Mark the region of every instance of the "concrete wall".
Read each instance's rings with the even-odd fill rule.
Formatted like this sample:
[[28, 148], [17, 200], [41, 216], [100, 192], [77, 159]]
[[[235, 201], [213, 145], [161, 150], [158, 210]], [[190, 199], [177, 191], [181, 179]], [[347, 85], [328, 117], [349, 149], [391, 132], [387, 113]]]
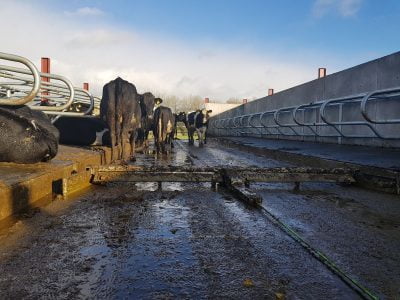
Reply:
[[[345, 96], [363, 93], [379, 89], [400, 87], [400, 52], [395, 53], [333, 74], [308, 82], [266, 97], [261, 98], [222, 113], [211, 119], [220, 119], [282, 108]], [[291, 139], [310, 141], [387, 147], [400, 147], [400, 124], [392, 125], [373, 125], [377, 130], [386, 136], [398, 136], [396, 140], [386, 140], [375, 138], [345, 138], [308, 136], [304, 137], [277, 135], [263, 135], [268, 138]], [[377, 119], [400, 119], [400, 98], [368, 105], [368, 112]], [[329, 112], [330, 120], [334, 121], [345, 120], [363, 120], [358, 104], [349, 104], [340, 111], [339, 107], [331, 107]], [[349, 135], [362, 134], [373, 135], [368, 127], [356, 125], [342, 127], [344, 133]], [[310, 122], [315, 121], [317, 113], [309, 112], [298, 117]], [[316, 127], [317, 132], [329, 134], [335, 132], [334, 128], [324, 127]], [[222, 135], [223, 131], [210, 128], [209, 132], [213, 135]], [[251, 130], [251, 132], [244, 135], [261, 136], [257, 130]], [[311, 130], [306, 128], [302, 129], [297, 130], [306, 134], [312, 134]], [[290, 132], [291, 128], [284, 128], [282, 132]], [[281, 121], [285, 121], [286, 117], [283, 113]]]

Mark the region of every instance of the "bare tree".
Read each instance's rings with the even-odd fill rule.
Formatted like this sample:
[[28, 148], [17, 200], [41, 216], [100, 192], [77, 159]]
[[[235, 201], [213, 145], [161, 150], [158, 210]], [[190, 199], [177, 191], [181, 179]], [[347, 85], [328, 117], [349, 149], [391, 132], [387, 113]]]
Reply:
[[193, 111], [199, 109], [203, 103], [203, 98], [199, 96], [194, 96], [192, 95], [180, 97], [173, 95], [159, 94], [158, 92], [157, 96], [163, 99], [163, 105], [166, 106], [170, 107], [174, 112], [179, 112], [183, 111], [184, 112]]

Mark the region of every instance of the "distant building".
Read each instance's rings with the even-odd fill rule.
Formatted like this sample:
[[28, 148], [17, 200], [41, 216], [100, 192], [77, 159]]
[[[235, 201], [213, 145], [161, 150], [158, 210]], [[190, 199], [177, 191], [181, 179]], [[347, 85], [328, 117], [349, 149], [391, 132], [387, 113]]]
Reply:
[[226, 111], [237, 107], [243, 104], [238, 104], [217, 103], [216, 103], [205, 103], [204, 105], [207, 110], [212, 110], [211, 116], [214, 116]]
[[[237, 107], [241, 105], [242, 105], [242, 103], [233, 104], [229, 103], [210, 103], [209, 97], [204, 99], [204, 104], [203, 108], [204, 108], [208, 110], [212, 110], [211, 116], [214, 116], [226, 111]], [[243, 104], [248, 103], [247, 102], [247, 99], [243, 99]]]

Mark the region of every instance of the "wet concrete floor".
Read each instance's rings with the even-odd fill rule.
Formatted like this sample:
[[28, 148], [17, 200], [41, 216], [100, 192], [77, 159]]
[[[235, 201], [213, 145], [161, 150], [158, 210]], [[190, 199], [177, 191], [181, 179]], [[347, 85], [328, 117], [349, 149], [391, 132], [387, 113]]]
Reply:
[[[58, 201], [20, 216], [20, 220], [10, 227], [0, 230], [0, 299], [62, 298], [121, 299], [223, 298], [246, 299], [359, 299], [358, 295], [328, 269], [266, 218], [262, 211], [246, 206], [222, 190], [215, 192], [210, 189], [210, 184], [163, 183], [163, 191], [158, 191], [155, 183], [109, 184], [105, 186], [96, 186], [82, 194], [63, 201]], [[345, 272], [383, 298], [394, 299], [400, 297], [400, 199], [395, 196], [330, 184], [304, 184], [299, 192], [293, 192], [291, 184], [254, 184], [253, 188], [263, 196], [263, 206], [289, 225], [315, 247], [325, 252]], [[139, 154], [136, 164], [146, 165], [247, 166], [288, 166], [285, 163], [224, 147], [212, 142], [202, 149], [188, 146], [186, 142], [178, 142], [171, 157], [156, 157], [146, 154]]]

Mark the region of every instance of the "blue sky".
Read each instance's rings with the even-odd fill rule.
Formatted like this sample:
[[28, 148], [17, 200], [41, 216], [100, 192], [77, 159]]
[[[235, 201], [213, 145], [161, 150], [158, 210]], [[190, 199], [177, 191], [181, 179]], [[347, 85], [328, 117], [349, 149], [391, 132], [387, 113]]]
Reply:
[[[48, 43], [51, 54], [57, 58], [60, 70], [73, 73], [77, 80], [85, 80], [73, 70], [71, 55], [82, 58], [82, 66], [87, 62], [86, 76], [97, 77], [96, 81], [107, 80], [119, 70], [130, 79], [143, 85], [143, 88], [169, 93], [184, 94], [196, 94], [218, 98], [243, 97], [252, 98], [261, 97], [268, 87], [283, 89], [315, 78], [317, 67], [327, 67], [330, 73], [398, 51], [400, 43], [400, 0], [288, 0], [272, 1], [246, 0], [193, 0], [91, 1], [87, 0], [57, 1], [14, 1], [0, 0], [8, 5], [8, 13], [14, 6], [38, 17], [44, 15], [59, 32], [64, 32], [63, 37], [37, 37], [41, 41], [32, 52], [32, 56], [38, 56], [42, 46]], [[17, 25], [9, 49], [20, 51], [17, 33], [24, 37], [23, 25]], [[65, 48], [72, 44], [76, 45], [67, 58]], [[111, 61], [107, 54], [120, 56]], [[49, 44], [60, 43], [60, 49]], [[91, 45], [86, 44], [88, 39], [93, 41]], [[117, 65], [113, 69], [112, 61]]]
[[[288, 48], [297, 48], [302, 51], [312, 50], [313, 51], [330, 52], [339, 56], [358, 55], [367, 53], [375, 53], [383, 55], [399, 50], [400, 38], [398, 33], [400, 26], [400, 0], [324, 0], [320, 1], [310, 0], [282, 0], [278, 1], [254, 0], [155, 0], [128, 1], [118, 0], [116, 1], [50, 1], [55, 9], [70, 10], [76, 10], [82, 7], [95, 7], [101, 10], [111, 22], [141, 31], [170, 36], [174, 38], [186, 41], [201, 41], [216, 40], [232, 45], [238, 42], [248, 43], [250, 46], [262, 49], [284, 50]], [[340, 5], [349, 6], [340, 10]]]

